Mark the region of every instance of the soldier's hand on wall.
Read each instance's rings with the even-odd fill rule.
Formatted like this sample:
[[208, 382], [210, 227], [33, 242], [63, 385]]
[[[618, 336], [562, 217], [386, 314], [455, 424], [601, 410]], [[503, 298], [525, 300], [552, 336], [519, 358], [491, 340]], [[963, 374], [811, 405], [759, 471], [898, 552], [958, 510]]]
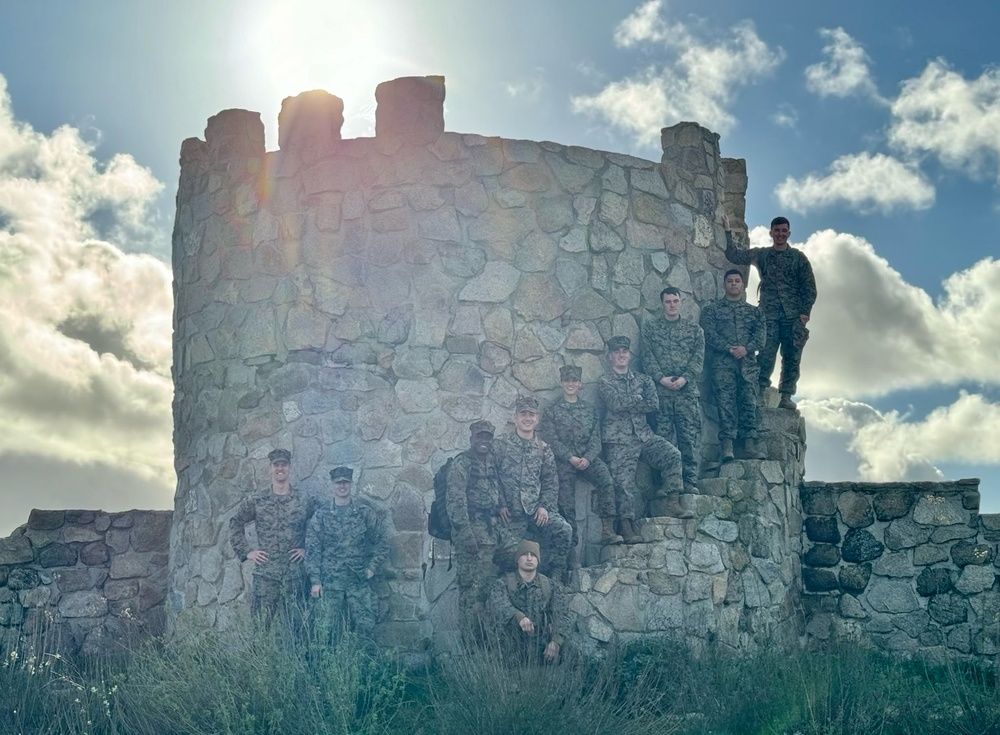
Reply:
[[560, 645], [554, 641], [550, 641], [546, 646], [544, 650], [544, 657], [546, 661], [554, 661], [558, 658], [560, 647]]
[[322, 584], [313, 584], [310, 589], [310, 596], [314, 598], [319, 598], [322, 594]]
[[519, 621], [519, 625], [522, 631], [529, 634], [533, 634], [535, 629], [533, 623], [529, 617], [525, 616]]
[[721, 220], [723, 228], [727, 231], [731, 230], [731, 226], [730, 221], [728, 215], [723, 214]]
[[246, 557], [247, 559], [252, 561], [256, 564], [265, 564], [268, 560], [268, 556], [266, 552], [260, 549], [256, 549], [249, 552]]
[[508, 523], [510, 518], [510, 514], [509, 509], [505, 507], [500, 507], [499, 514], [504, 523]]
[[296, 548], [289, 551], [289, 559], [294, 563], [301, 562], [304, 558], [306, 553], [304, 548]]
[[540, 526], [544, 526], [548, 523], [549, 519], [549, 515], [547, 510], [543, 507], [539, 506], [534, 514], [534, 518], [536, 525]]

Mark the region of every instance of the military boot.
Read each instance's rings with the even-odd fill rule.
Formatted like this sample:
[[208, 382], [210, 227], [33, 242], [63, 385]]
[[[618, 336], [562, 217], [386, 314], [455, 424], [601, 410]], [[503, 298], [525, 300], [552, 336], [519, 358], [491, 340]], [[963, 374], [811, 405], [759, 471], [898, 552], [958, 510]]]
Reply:
[[630, 519], [621, 518], [620, 522], [621, 534], [624, 543], [629, 544], [639, 543], [641, 541], [641, 537], [636, 532]]
[[787, 393], [782, 393], [778, 404], [778, 408], [792, 410], [797, 410], [797, 404], [791, 399], [791, 395]]
[[694, 517], [693, 511], [686, 509], [681, 506], [679, 494], [672, 494], [667, 501], [665, 510], [667, 515], [674, 518], [683, 519], [689, 519]]
[[735, 457], [732, 439], [721, 439], [721, 460], [723, 463], [733, 461]]
[[746, 438], [742, 440], [742, 459], [759, 460], [765, 459], [764, 453], [760, 451], [754, 438]]
[[608, 545], [621, 544], [624, 540], [622, 536], [614, 532], [614, 519], [610, 517], [601, 518], [602, 530], [600, 540], [601, 545]]

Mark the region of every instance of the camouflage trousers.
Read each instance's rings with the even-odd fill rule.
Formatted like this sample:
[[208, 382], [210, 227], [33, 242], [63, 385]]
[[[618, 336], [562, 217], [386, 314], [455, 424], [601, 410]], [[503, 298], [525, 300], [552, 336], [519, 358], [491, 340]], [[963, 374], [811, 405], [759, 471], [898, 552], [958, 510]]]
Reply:
[[774, 369], [777, 355], [780, 349], [782, 364], [779, 386], [779, 392], [791, 395], [795, 394], [800, 373], [800, 365], [803, 348], [809, 336], [809, 329], [802, 324], [799, 318], [789, 319], [767, 317], [766, 323], [767, 337], [766, 343], [758, 356], [760, 387], [765, 388], [771, 386], [771, 375]]
[[572, 527], [555, 509], [547, 509], [549, 514], [548, 522], [543, 526], [536, 525], [533, 514], [525, 513], [521, 508], [511, 509], [510, 521], [503, 527], [502, 542], [498, 548], [496, 559], [501, 571], [512, 570], [516, 567], [513, 555], [519, 543], [525, 539], [539, 542], [541, 552], [540, 567], [543, 574], [557, 579], [567, 567], [568, 555], [572, 542]]
[[700, 398], [698, 394], [685, 388], [678, 391], [672, 391], [659, 386], [658, 390], [660, 409], [658, 416], [657, 433], [679, 450], [682, 462], [682, 478], [684, 487], [697, 488], [700, 465], [702, 422]]
[[661, 494], [681, 493], [683, 489], [681, 456], [679, 450], [661, 436], [654, 435], [644, 442], [636, 440], [630, 443], [605, 443], [605, 450], [611, 475], [614, 479], [619, 518], [635, 520], [635, 472], [640, 458], [660, 473], [662, 481]]
[[758, 372], [755, 362], [747, 362], [751, 357], [738, 361], [731, 357], [718, 360], [713, 366], [711, 373], [719, 417], [719, 439], [756, 439], [758, 430]]
[[344, 589], [333, 589], [324, 584], [322, 595], [319, 605], [319, 615], [329, 616], [328, 620], [334, 640], [338, 636], [340, 631], [345, 629], [353, 631], [358, 637], [368, 641], [373, 641], [378, 609], [378, 598], [370, 584], [353, 584]]
[[494, 559], [499, 540], [494, 532], [485, 526], [476, 528], [477, 546], [476, 551], [470, 551], [460, 543], [453, 542], [458, 600], [459, 622], [463, 639], [467, 645], [472, 645], [482, 638], [483, 622], [486, 618], [486, 609], [485, 602], [489, 586], [498, 575]]
[[576, 479], [581, 476], [593, 486], [593, 507], [598, 516], [611, 518], [615, 517], [614, 488], [613, 481], [607, 465], [601, 459], [595, 459], [585, 470], [576, 470], [568, 461], [556, 460], [559, 484], [558, 505], [559, 513], [572, 527], [572, 545], [575, 546], [578, 540], [578, 526], [576, 512]]
[[306, 592], [304, 576], [292, 575], [281, 578], [266, 577], [261, 575], [254, 575], [251, 594], [251, 614], [256, 618], [269, 624], [272, 620], [280, 620], [290, 632], [297, 633], [302, 629]]

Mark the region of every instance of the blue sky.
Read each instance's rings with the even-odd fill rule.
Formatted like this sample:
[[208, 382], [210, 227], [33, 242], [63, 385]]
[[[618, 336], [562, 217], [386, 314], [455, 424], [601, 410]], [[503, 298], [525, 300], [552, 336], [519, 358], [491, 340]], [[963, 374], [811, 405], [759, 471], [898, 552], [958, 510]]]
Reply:
[[[33, 267], [0, 304], [0, 416], [0, 466], [15, 483], [0, 481], [0, 534], [20, 523], [30, 506], [170, 506], [169, 413], [169, 238], [181, 140], [202, 135], [207, 117], [231, 106], [261, 111], [273, 148], [281, 98], [320, 86], [346, 99], [344, 136], [372, 134], [375, 84], [405, 74], [444, 74], [447, 80], [446, 127], [450, 130], [576, 144], [659, 159], [658, 128], [692, 118], [721, 134], [722, 153], [749, 162], [748, 226], [760, 226], [780, 211], [792, 219], [793, 238], [813, 259], [822, 288], [799, 397], [810, 429], [809, 475], [815, 479], [983, 477], [983, 509], [1000, 513], [1000, 346], [997, 245], [1000, 162], [1000, 77], [992, 29], [1000, 26], [1000, 4], [885, 2], [590, 1], [422, 2], [395, 0], [173, 3], [7, 3], [0, 12], [0, 73], [6, 85], [0, 143], [0, 277], [8, 280], [12, 253]], [[61, 216], [48, 218], [39, 202], [59, 203]], [[24, 178], [34, 180], [37, 199], [24, 195]]]

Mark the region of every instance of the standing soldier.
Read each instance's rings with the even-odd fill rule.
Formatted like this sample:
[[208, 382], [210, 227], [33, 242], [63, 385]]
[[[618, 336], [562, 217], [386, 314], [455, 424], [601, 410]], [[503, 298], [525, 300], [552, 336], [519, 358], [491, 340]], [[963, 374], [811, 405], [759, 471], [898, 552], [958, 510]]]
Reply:
[[537, 543], [523, 540], [517, 547], [514, 554], [517, 571], [505, 573], [493, 582], [489, 592], [488, 607], [498, 629], [501, 644], [508, 653], [523, 663], [556, 662], [568, 627], [568, 618], [562, 591], [554, 581], [537, 572], [540, 551]]
[[369, 641], [373, 640], [377, 613], [377, 597], [370, 581], [380, 570], [388, 556], [389, 550], [381, 514], [367, 504], [355, 501], [351, 496], [353, 469], [341, 466], [329, 472], [332, 483], [332, 501], [319, 508], [308, 523], [306, 534], [306, 568], [311, 586], [310, 593], [313, 598], [323, 597], [336, 619], [344, 618], [358, 636]]
[[699, 384], [704, 363], [705, 337], [701, 327], [681, 317], [681, 296], [678, 288], [668, 287], [660, 292], [663, 317], [649, 320], [643, 325], [641, 349], [643, 371], [656, 383], [660, 407], [656, 432], [675, 446], [681, 452], [684, 492], [697, 493], [700, 458], [702, 425]]
[[[296, 614], [296, 609], [304, 599], [304, 579], [301, 563], [305, 555], [305, 535], [306, 525], [316, 506], [310, 496], [293, 488], [290, 483], [291, 454], [288, 450], [277, 448], [268, 453], [270, 487], [268, 491], [254, 493], [243, 501], [229, 522], [230, 543], [237, 558], [250, 560], [254, 563], [251, 612], [269, 622], [278, 613], [291, 628]], [[251, 550], [244, 529], [251, 522], [255, 522], [258, 546]]]
[[549, 444], [555, 457], [559, 488], [558, 497], [558, 511], [572, 526], [572, 542], [568, 564], [571, 569], [580, 567], [576, 554], [578, 535], [575, 489], [578, 474], [590, 482], [593, 488], [596, 509], [602, 523], [601, 544], [621, 543], [623, 538], [614, 532], [615, 513], [613, 480], [607, 467], [600, 457], [602, 447], [599, 424], [594, 406], [579, 397], [582, 370], [579, 366], [565, 365], [560, 368], [560, 380], [563, 396], [546, 406], [541, 415], [538, 432], [540, 437]]
[[807, 324], [817, 296], [816, 284], [810, 262], [804, 253], [788, 244], [790, 229], [789, 221], [782, 216], [771, 220], [770, 233], [773, 245], [769, 248], [737, 249], [732, 237], [728, 216], [723, 216], [722, 222], [726, 235], [726, 258], [735, 265], [756, 265], [760, 276], [759, 303], [766, 320], [767, 340], [759, 356], [759, 376], [761, 391], [769, 387], [779, 347], [783, 358], [779, 386], [780, 397], [779, 408], [795, 410], [796, 405], [790, 398], [795, 393], [799, 376], [802, 351], [809, 335]]
[[518, 398], [515, 407], [515, 432], [496, 439], [492, 449], [499, 475], [501, 516], [506, 523], [502, 548], [498, 550], [501, 560], [508, 559], [520, 541], [528, 537], [540, 541], [549, 559], [547, 568], [553, 575], [565, 572], [572, 534], [571, 525], [557, 513], [558, 479], [554, 456], [550, 447], [534, 434], [538, 421], [538, 400], [531, 396]]
[[496, 575], [493, 559], [500, 539], [501, 520], [497, 471], [490, 452], [494, 439], [495, 427], [490, 421], [481, 420], [470, 424], [470, 448], [455, 457], [449, 464], [445, 475], [447, 512], [452, 526], [452, 537], [455, 553], [459, 614], [463, 637], [467, 644], [475, 643], [483, 618], [487, 585]]
[[650, 377], [630, 370], [631, 355], [629, 337], [616, 336], [607, 341], [611, 371], [600, 379], [598, 389], [604, 408], [603, 439], [609, 466], [615, 485], [621, 531], [625, 543], [635, 543], [640, 540], [632, 525], [635, 515], [635, 471], [640, 458], [660, 472], [663, 484], [661, 492], [669, 497], [669, 512], [676, 517], [690, 517], [690, 513], [681, 509], [678, 499], [683, 487], [681, 453], [664, 438], [655, 434], [647, 423], [646, 414], [660, 410], [655, 385]]
[[756, 445], [758, 426], [758, 369], [756, 355], [766, 341], [766, 324], [763, 313], [759, 308], [746, 303], [743, 276], [739, 270], [733, 269], [724, 273], [725, 297], [706, 305], [702, 313], [701, 321], [711, 360], [710, 374], [719, 412], [719, 437], [721, 444], [721, 460], [726, 462], [734, 459], [733, 439], [742, 440], [742, 459], [763, 459]]

